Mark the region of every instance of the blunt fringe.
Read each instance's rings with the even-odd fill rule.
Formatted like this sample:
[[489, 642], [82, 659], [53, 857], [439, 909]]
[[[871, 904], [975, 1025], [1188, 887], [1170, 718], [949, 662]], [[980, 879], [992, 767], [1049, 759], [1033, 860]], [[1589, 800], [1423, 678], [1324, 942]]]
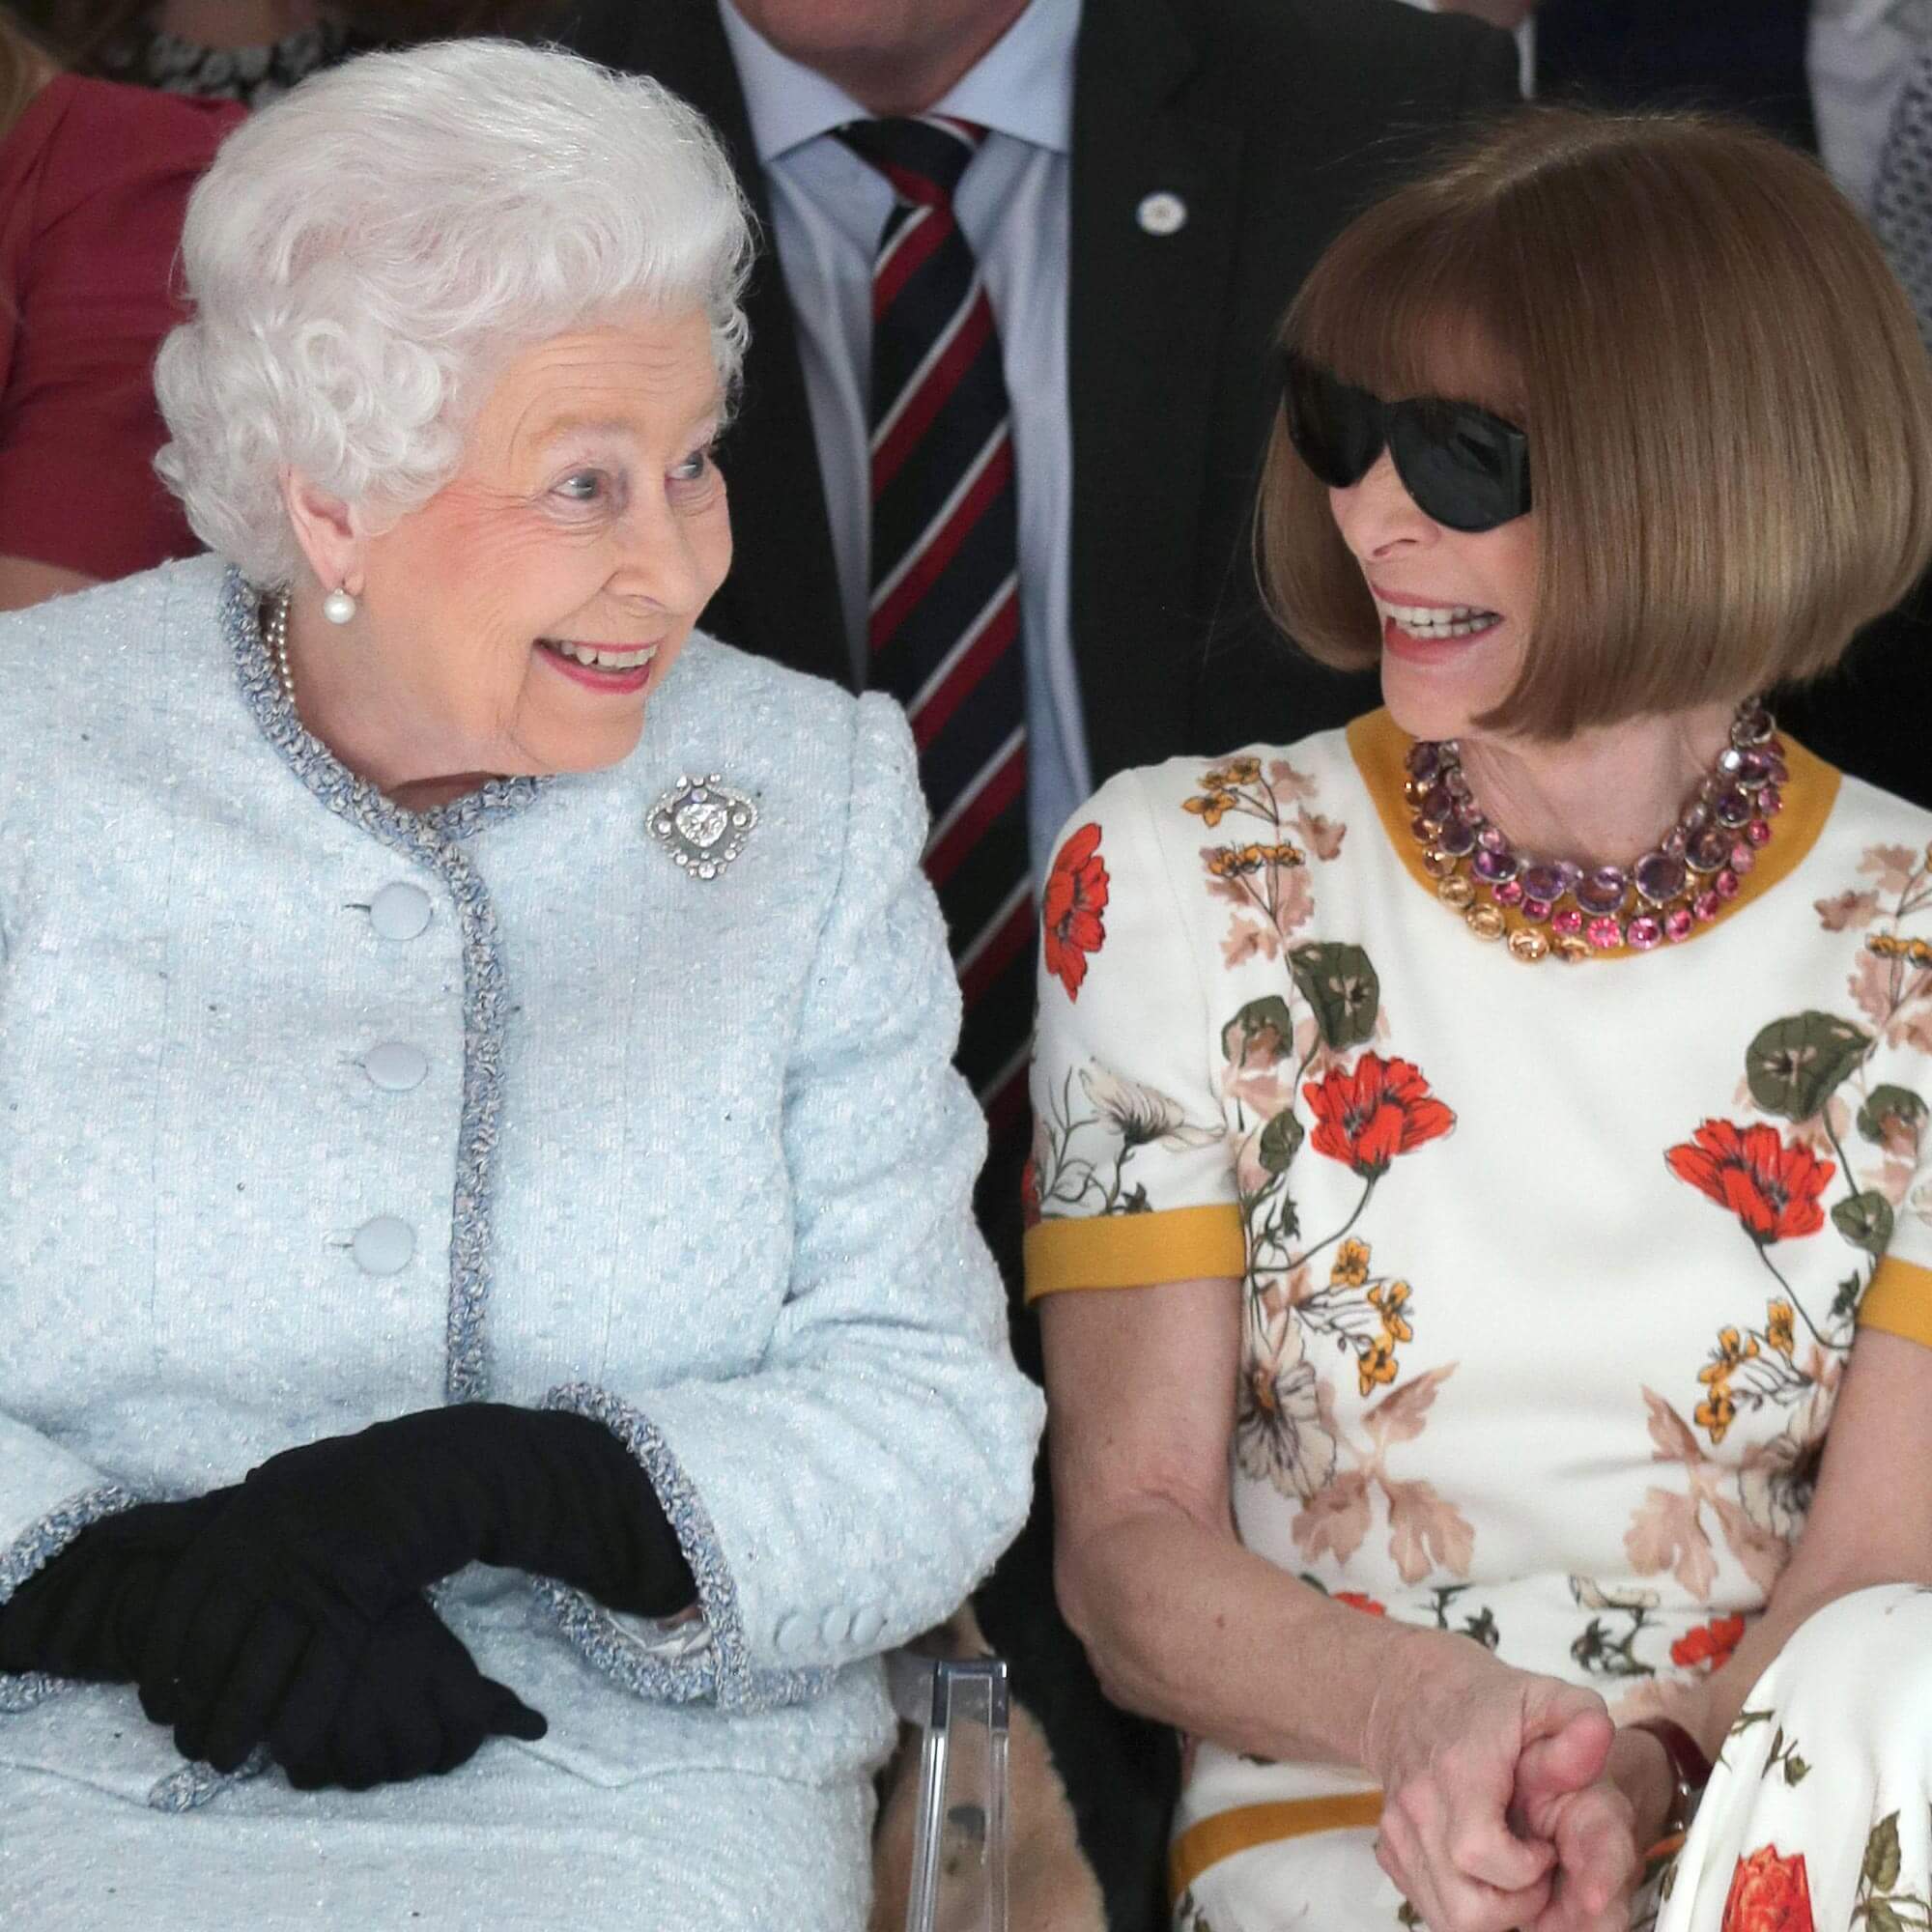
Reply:
[[[1859, 629], [1901, 599], [1932, 560], [1932, 371], [1910, 306], [1865, 225], [1814, 161], [1747, 128], [1709, 114], [1604, 114], [1548, 106], [1516, 114], [1351, 223], [1321, 257], [1281, 324], [1279, 341], [1385, 399], [1434, 393], [1481, 404], [1521, 425], [1530, 439], [1538, 553], [1537, 604], [1520, 678], [1481, 725], [1541, 739], [1758, 692], [1828, 670]], [[1361, 571], [1336, 530], [1324, 488], [1296, 459], [1278, 411], [1258, 505], [1255, 542], [1264, 596], [1281, 628], [1321, 663], [1362, 669], [1379, 658], [1379, 630]]]
[[573, 54], [473, 39], [364, 56], [311, 77], [232, 133], [190, 199], [181, 256], [192, 315], [164, 341], [156, 369], [158, 399], [172, 439], [156, 462], [199, 537], [267, 589], [291, 582], [299, 562], [281, 498], [280, 474], [293, 470], [376, 520], [420, 506], [456, 473], [465, 432], [496, 374], [520, 352], [569, 329], [635, 311], [700, 308], [708, 316], [721, 381], [733, 392], [747, 334], [740, 299], [752, 253], [751, 218], [721, 144], [701, 117], [653, 79], [616, 75]]

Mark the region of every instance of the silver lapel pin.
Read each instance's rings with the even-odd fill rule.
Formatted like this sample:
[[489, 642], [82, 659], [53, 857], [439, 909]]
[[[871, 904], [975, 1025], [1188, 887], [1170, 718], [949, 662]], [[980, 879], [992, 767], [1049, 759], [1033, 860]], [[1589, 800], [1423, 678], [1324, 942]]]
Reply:
[[678, 867], [702, 879], [713, 879], [739, 855], [759, 815], [752, 798], [721, 782], [721, 774], [713, 773], [698, 781], [681, 774], [676, 785], [660, 798], [646, 818], [649, 831], [664, 844]]

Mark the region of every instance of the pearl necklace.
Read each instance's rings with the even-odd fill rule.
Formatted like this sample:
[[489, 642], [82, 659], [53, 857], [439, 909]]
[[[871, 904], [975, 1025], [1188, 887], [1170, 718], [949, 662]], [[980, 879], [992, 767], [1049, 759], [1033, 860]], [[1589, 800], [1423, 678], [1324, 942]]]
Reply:
[[291, 600], [289, 591], [283, 590], [271, 599], [262, 631], [263, 639], [276, 668], [282, 690], [291, 710], [297, 710], [296, 692], [288, 651], [288, 621]]
[[1628, 867], [1608, 865], [1587, 869], [1566, 861], [1534, 859], [1520, 853], [1474, 801], [1456, 740], [1415, 743], [1406, 754], [1406, 798], [1416, 813], [1410, 827], [1440, 899], [1462, 913], [1468, 929], [1483, 941], [1504, 940], [1513, 958], [1531, 965], [1553, 953], [1570, 963], [1624, 946], [1640, 952], [1687, 939], [1740, 893], [1742, 878], [1769, 840], [1789, 774], [1773, 718], [1753, 697], [1741, 704], [1730, 725], [1729, 742], [1665, 838]]

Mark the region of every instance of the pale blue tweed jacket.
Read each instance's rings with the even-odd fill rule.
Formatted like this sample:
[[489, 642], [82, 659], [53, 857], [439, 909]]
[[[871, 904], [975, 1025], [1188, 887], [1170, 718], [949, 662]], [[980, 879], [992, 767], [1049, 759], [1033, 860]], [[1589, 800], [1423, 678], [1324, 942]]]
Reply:
[[[480, 1663], [548, 1714], [551, 1735], [533, 1747], [497, 1742], [454, 1777], [360, 1796], [295, 1794], [272, 1768], [230, 1780], [183, 1764], [127, 1690], [0, 1679], [0, 1924], [424, 1923], [520, 1922], [851, 1925], [864, 1906], [862, 1780], [891, 1735], [876, 1656], [950, 1613], [1022, 1522], [1041, 1405], [1007, 1353], [1001, 1292], [968, 1210], [983, 1130], [949, 1061], [958, 1008], [937, 908], [917, 868], [924, 819], [899, 712], [695, 638], [651, 701], [638, 751], [608, 772], [504, 783], [422, 818], [394, 810], [303, 732], [280, 696], [240, 578], [202, 558], [0, 620], [0, 1601], [88, 1521], [131, 1500], [228, 1484], [275, 1449], [452, 1399], [561, 1405], [604, 1417], [633, 1449], [666, 1500], [700, 1587], [702, 1626], [666, 1633], [520, 1576], [472, 1570], [450, 1587], [444, 1610]], [[682, 778], [717, 775], [758, 804], [743, 855], [708, 881], [679, 869], [646, 824], [651, 806]], [[103, 1850], [72, 1918], [28, 1901], [92, 1842]], [[428, 1911], [386, 1913], [399, 1869]]]

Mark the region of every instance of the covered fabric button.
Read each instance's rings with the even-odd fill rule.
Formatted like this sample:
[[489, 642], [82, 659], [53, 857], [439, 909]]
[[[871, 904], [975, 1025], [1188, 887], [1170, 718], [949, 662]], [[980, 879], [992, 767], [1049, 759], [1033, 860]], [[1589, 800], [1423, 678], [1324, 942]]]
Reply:
[[805, 1615], [794, 1611], [782, 1618], [774, 1631], [774, 1643], [781, 1652], [793, 1653], [804, 1648], [810, 1638], [810, 1626]]
[[373, 1085], [384, 1091], [397, 1093], [412, 1090], [425, 1078], [429, 1064], [427, 1055], [415, 1045], [399, 1041], [384, 1041], [370, 1049], [363, 1062], [364, 1068]]
[[423, 932], [431, 920], [432, 904], [427, 893], [413, 884], [400, 881], [387, 885], [376, 894], [369, 906], [371, 925], [379, 937], [392, 941], [409, 941]]
[[1143, 232], [1155, 237], [1166, 237], [1179, 232], [1188, 221], [1188, 209], [1181, 197], [1170, 191], [1156, 191], [1146, 195], [1136, 207], [1136, 220]]
[[827, 1610], [820, 1624], [819, 1634], [824, 1644], [829, 1647], [836, 1647], [848, 1641], [852, 1634], [853, 1621], [849, 1612], [838, 1608]]
[[400, 1271], [412, 1259], [415, 1237], [412, 1226], [394, 1215], [379, 1215], [364, 1223], [352, 1237], [352, 1250], [355, 1262], [364, 1272], [373, 1275], [388, 1275]]
[[876, 1606], [867, 1605], [860, 1608], [851, 1618], [849, 1637], [852, 1642], [861, 1646], [869, 1645], [878, 1637], [885, 1626], [885, 1615]]

